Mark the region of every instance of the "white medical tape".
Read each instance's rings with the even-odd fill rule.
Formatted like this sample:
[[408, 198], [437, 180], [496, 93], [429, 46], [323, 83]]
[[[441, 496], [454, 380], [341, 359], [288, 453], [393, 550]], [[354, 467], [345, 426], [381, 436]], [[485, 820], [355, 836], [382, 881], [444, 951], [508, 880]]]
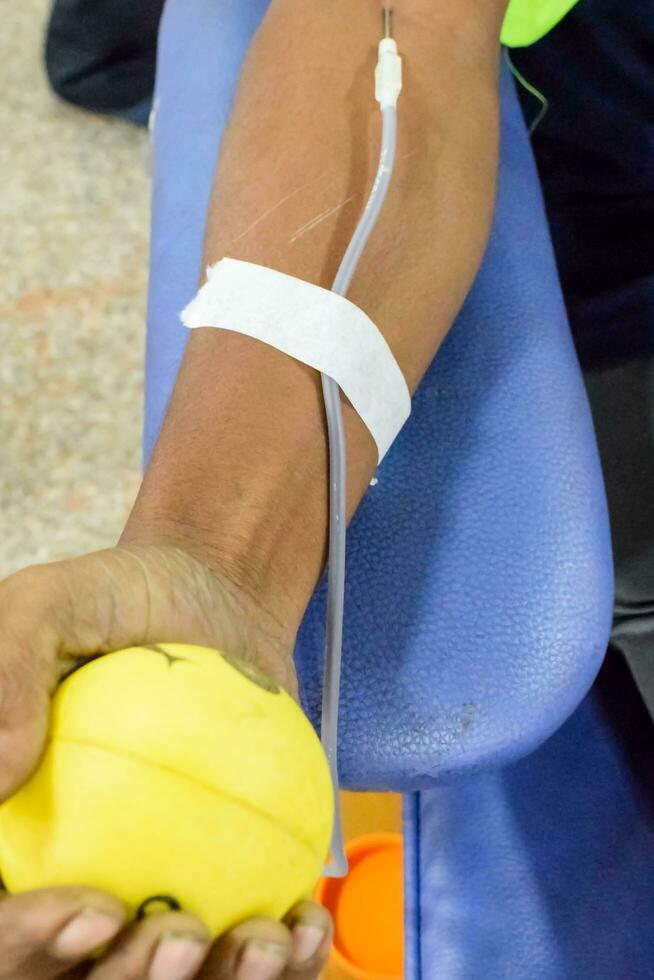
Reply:
[[248, 262], [225, 258], [207, 270], [207, 280], [196, 296], [181, 313], [181, 321], [189, 328], [210, 327], [232, 331], [255, 338], [310, 366], [334, 379], [368, 428], [377, 445], [380, 461], [385, 454], [410, 414], [411, 398], [405, 379], [384, 337], [366, 314], [346, 298], [323, 288], [269, 268]]

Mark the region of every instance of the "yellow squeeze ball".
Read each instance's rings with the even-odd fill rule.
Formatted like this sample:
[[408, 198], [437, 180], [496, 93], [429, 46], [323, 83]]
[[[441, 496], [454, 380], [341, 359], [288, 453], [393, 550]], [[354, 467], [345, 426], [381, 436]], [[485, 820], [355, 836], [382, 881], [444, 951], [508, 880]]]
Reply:
[[315, 732], [293, 699], [245, 664], [208, 648], [167, 644], [128, 649], [93, 660], [65, 680], [54, 696], [50, 738], [38, 771], [0, 810], [0, 872], [10, 892], [77, 883], [109, 891], [123, 899], [134, 914], [156, 895], [199, 916], [217, 934], [252, 915], [282, 917], [295, 902], [310, 895], [326, 861], [333, 816], [333, 793], [327, 762]]

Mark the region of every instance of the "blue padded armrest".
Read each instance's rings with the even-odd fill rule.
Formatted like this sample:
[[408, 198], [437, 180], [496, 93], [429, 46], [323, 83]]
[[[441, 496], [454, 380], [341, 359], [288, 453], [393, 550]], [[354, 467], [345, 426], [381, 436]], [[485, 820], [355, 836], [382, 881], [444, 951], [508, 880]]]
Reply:
[[556, 735], [531, 756], [501, 771], [484, 773], [407, 796], [404, 821], [405, 859], [406, 962], [404, 975], [407, 980], [636, 980], [650, 980], [653, 974], [654, 848], [652, 753], [654, 734], [646, 711], [615, 670], [586, 699]]
[[[504, 762], [532, 750], [562, 723], [586, 693], [602, 660], [609, 630], [612, 594], [611, 562], [604, 494], [589, 411], [564, 312], [534, 164], [511, 79], [502, 75], [502, 153], [497, 206], [491, 241], [478, 279], [447, 341], [415, 397], [412, 417], [386, 458], [349, 531], [349, 549], [340, 759], [343, 784], [356, 788], [417, 789], [447, 774]], [[168, 0], [161, 28], [154, 135], [154, 196], [147, 354], [145, 459], [160, 426], [186, 340], [177, 316], [197, 287], [204, 223], [217, 149], [230, 110], [242, 58], [267, 6], [267, 0]], [[312, 601], [299, 636], [297, 655], [304, 704], [315, 722], [319, 716], [325, 590], [322, 584]]]

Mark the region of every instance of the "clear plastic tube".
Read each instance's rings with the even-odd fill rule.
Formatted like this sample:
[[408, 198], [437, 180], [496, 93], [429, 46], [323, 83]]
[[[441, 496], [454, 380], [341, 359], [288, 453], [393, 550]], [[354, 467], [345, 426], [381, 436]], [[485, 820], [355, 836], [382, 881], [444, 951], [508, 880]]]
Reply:
[[[329, 762], [335, 794], [335, 816], [331, 850], [331, 860], [324, 873], [335, 878], [347, 874], [348, 866], [344, 848], [343, 833], [338, 791], [339, 785], [337, 751], [344, 606], [347, 514], [346, 509], [346, 449], [339, 386], [330, 378], [322, 374], [322, 387], [328, 428], [329, 450], [329, 539], [327, 611], [321, 735], [323, 746]], [[380, 214], [392, 177], [397, 141], [397, 111], [395, 106], [384, 106], [382, 110], [382, 145], [377, 175], [363, 214], [343, 258], [331, 290], [345, 297], [350, 286], [359, 261]]]

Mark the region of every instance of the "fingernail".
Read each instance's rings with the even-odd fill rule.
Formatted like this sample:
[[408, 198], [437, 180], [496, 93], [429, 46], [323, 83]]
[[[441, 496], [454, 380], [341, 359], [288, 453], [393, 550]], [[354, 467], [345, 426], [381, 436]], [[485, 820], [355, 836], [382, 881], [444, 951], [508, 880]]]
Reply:
[[162, 939], [159, 944], [152, 961], [149, 972], [149, 980], [186, 980], [193, 975], [205, 958], [208, 945], [199, 939], [171, 935]]
[[253, 940], [247, 944], [240, 958], [236, 975], [237, 980], [274, 980], [279, 977], [286, 963], [287, 952], [284, 947]]
[[297, 924], [292, 931], [293, 953], [294, 958], [297, 963], [303, 963], [307, 962], [313, 958], [325, 938], [325, 934], [323, 930], [317, 926], [305, 924]]
[[123, 923], [114, 917], [102, 912], [91, 909], [84, 909], [65, 925], [56, 938], [53, 944], [54, 955], [63, 959], [76, 959], [87, 955], [110, 940], [119, 932]]

